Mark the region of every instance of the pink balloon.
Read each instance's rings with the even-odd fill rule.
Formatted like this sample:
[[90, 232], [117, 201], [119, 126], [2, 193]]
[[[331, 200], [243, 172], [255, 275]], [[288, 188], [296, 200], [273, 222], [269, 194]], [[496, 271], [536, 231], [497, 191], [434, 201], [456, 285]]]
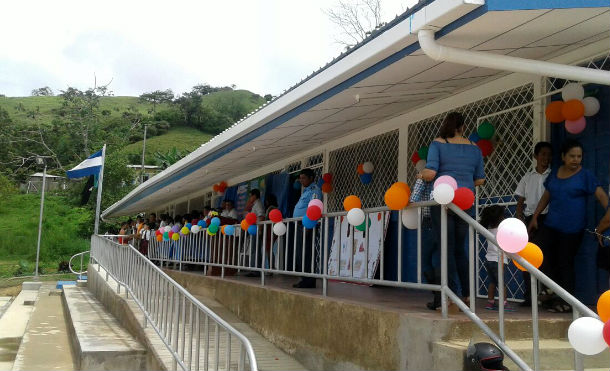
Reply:
[[503, 220], [498, 227], [496, 239], [501, 249], [509, 253], [517, 253], [523, 249], [524, 249], [528, 241], [528, 235], [527, 228], [523, 222], [516, 218], [508, 218]]
[[314, 206], [319, 207], [322, 212], [323, 208], [323, 202], [319, 199], [313, 199], [309, 202], [308, 207]]
[[565, 127], [566, 131], [572, 134], [578, 134], [585, 130], [586, 124], [586, 120], [584, 116], [576, 120], [572, 121], [568, 120], [565, 120]]
[[436, 188], [438, 185], [442, 184], [446, 184], [450, 185], [453, 189], [454, 191], [457, 190], [458, 186], [456, 180], [452, 177], [447, 175], [443, 175], [443, 176], [438, 177], [434, 183], [433, 187]]

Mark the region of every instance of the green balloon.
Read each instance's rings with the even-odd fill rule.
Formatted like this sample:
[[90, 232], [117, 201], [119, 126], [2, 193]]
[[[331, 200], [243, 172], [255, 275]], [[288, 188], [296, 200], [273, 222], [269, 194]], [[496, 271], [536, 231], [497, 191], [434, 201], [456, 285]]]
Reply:
[[215, 233], [217, 232], [219, 228], [218, 225], [214, 224], [210, 224], [208, 227], [208, 229], [211, 233]]
[[477, 130], [477, 133], [481, 139], [491, 139], [495, 133], [495, 129], [493, 125], [488, 121], [484, 121], [484, 122], [480, 124]]
[[[366, 221], [362, 223], [362, 224], [355, 227], [358, 231], [365, 231], [365, 227]], [[368, 225], [370, 228], [371, 222], [370, 218], [367, 218], [368, 222]]]
[[420, 158], [420, 159], [427, 160], [428, 150], [429, 149], [427, 146], [423, 146], [418, 150], [418, 154]]

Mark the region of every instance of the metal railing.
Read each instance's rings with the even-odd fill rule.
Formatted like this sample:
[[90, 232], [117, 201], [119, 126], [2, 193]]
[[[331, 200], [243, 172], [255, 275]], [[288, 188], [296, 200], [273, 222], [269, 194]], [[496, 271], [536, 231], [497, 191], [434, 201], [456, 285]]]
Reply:
[[[441, 291], [441, 317], [448, 318], [449, 299], [453, 302], [523, 370], [540, 369], [537, 296], [539, 281], [572, 306], [575, 320], [581, 315], [598, 318], [598, 315], [517, 254], [506, 254], [531, 273], [533, 360], [532, 369], [505, 343], [504, 299], [503, 254], [502, 249], [498, 260], [499, 334], [494, 333], [476, 313], [475, 268], [475, 232], [486, 238], [488, 242], [499, 247], [493, 234], [482, 226], [473, 218], [453, 204], [443, 207], [432, 201], [410, 203], [409, 208], [417, 208], [419, 215], [417, 229], [417, 278], [413, 281], [406, 281], [403, 276], [403, 242], [402, 210], [398, 212], [396, 220], [395, 239], [398, 248], [395, 256], [387, 257], [383, 247], [388, 236], [385, 232], [391, 211], [384, 207], [364, 210], [367, 220], [373, 217], [384, 221], [382, 229], [372, 240], [368, 222], [361, 233], [352, 226], [347, 226], [347, 241], [342, 241], [344, 231], [339, 232], [338, 226], [344, 227], [346, 212], [327, 213], [314, 228], [309, 230], [302, 226], [299, 218], [288, 218], [283, 221], [288, 227], [285, 236], [275, 236], [272, 231], [272, 221], [259, 222], [257, 235], [249, 235], [236, 224], [234, 236], [223, 235], [220, 231], [215, 235], [211, 235], [204, 229], [197, 234], [181, 235], [179, 240], [150, 241], [148, 253], [149, 258], [164, 264], [174, 263], [180, 270], [183, 264], [202, 265], [205, 273], [213, 267], [218, 267], [223, 278], [228, 269], [233, 269], [259, 272], [261, 285], [265, 285], [265, 273], [320, 278], [323, 283], [323, 295], [327, 295], [328, 280], [333, 280], [435, 291]], [[447, 245], [447, 214], [449, 210], [468, 224], [469, 306], [448, 286]], [[440, 284], [422, 282], [422, 244], [430, 241], [423, 241], [421, 212], [423, 207], [440, 207], [440, 253], [441, 277]], [[583, 370], [582, 356], [574, 350], [575, 370]], [[359, 251], [367, 258], [363, 269], [355, 270]], [[393, 260], [397, 261], [395, 270], [389, 269], [388, 264]], [[378, 246], [377, 251], [370, 251], [370, 246]], [[335, 262], [335, 269], [328, 268]], [[370, 265], [372, 260], [379, 263]]]
[[142, 311], [144, 316], [144, 326], [151, 325], [173, 357], [173, 369], [190, 370], [247, 370], [254, 371], [258, 369], [253, 347], [247, 338], [194, 297], [132, 246], [117, 243], [119, 236], [111, 236], [93, 235], [91, 241], [91, 256], [92, 262], [105, 270], [107, 280], [110, 275], [118, 284], [117, 293], [124, 287], [126, 297], [130, 296]]
[[[87, 272], [87, 268], [83, 270], [84, 258], [83, 260], [84, 256], [90, 253], [90, 251], [86, 251], [73, 255], [70, 259], [68, 263], [68, 267], [71, 272], [79, 276], [79, 277], [83, 274]], [[78, 272], [73, 269], [72, 268], [72, 262], [76, 257], [80, 257], [80, 269]]]

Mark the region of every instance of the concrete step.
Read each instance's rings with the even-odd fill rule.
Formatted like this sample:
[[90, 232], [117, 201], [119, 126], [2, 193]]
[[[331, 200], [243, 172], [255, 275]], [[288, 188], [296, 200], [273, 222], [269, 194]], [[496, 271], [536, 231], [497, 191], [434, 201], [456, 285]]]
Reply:
[[[567, 340], [559, 339], [541, 339], [539, 343], [540, 345], [540, 370], [574, 370], [574, 353], [573, 349]], [[471, 341], [465, 341], [454, 340], [452, 341], [439, 341], [433, 343], [432, 356], [436, 364], [434, 369], [443, 370], [462, 370], [467, 347]], [[532, 339], [525, 340], [507, 340], [507, 345], [514, 351], [529, 365], [533, 368], [533, 362]], [[583, 356], [585, 369], [593, 369], [604, 368], [607, 370], [610, 363], [610, 352], [607, 348], [604, 352], [594, 356]], [[506, 356], [503, 364], [511, 370], [518, 370], [519, 368]]]
[[63, 290], [64, 305], [67, 310], [67, 317], [73, 346], [76, 356], [77, 369], [82, 370], [144, 370], [146, 363], [146, 349], [132, 336], [127, 332], [111, 314], [107, 312], [103, 306], [87, 288], [70, 285], [64, 285]]
[[[562, 314], [554, 318], [540, 319], [538, 325], [539, 339], [567, 339], [568, 328], [572, 321], [571, 314]], [[505, 319], [505, 338], [509, 340], [517, 340], [532, 339], [532, 323], [531, 318], [517, 318], [513, 319], [509, 318]], [[446, 339], [455, 339], [468, 340], [482, 333], [480, 329], [474, 322], [467, 319], [463, 319], [453, 323]], [[488, 326], [497, 334], [499, 334], [499, 321], [496, 319], [485, 319], [484, 322]]]

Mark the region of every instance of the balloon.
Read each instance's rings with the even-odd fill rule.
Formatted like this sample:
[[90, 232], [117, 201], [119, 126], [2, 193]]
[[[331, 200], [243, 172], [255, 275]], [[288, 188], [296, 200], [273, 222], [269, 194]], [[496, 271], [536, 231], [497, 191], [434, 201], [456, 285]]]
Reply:
[[200, 232], [201, 229], [202, 228], [197, 225], [193, 225], [191, 228], [191, 233], [196, 234]]
[[593, 355], [603, 352], [607, 347], [606, 343], [604, 340], [603, 333], [604, 323], [597, 319], [590, 317], [582, 317], [573, 321], [570, 325], [568, 331], [568, 339], [573, 348], [580, 353], [587, 355]]
[[323, 174], [322, 178], [325, 183], [331, 183], [332, 181], [332, 174], [330, 173], [327, 173]]
[[210, 231], [212, 233], [217, 233], [219, 229], [219, 226], [215, 224], [210, 224], [209, 228], [208, 226], [208, 231]]
[[206, 220], [199, 220], [197, 224], [198, 226], [202, 228], [206, 228], [207, 226], [206, 222], [204, 221]]
[[332, 192], [333, 188], [331, 183], [324, 183], [321, 188], [322, 192], [324, 193], [328, 193]]
[[305, 214], [302, 219], [303, 226], [307, 229], [312, 229], [317, 225], [317, 221], [314, 221], [310, 220]]
[[474, 132], [468, 138], [471, 142], [475, 143], [482, 138], [479, 137], [478, 133]]
[[[399, 210], [407, 206], [409, 202], [410, 190], [405, 190], [405, 188], [401, 186], [396, 186], [394, 185], [387, 190], [384, 196], [384, 200], [389, 209], [394, 210]], [[362, 224], [359, 223], [355, 225]]]
[[391, 187], [399, 187], [403, 189], [410, 194], [411, 191], [409, 185], [403, 182], [394, 182]]
[[599, 100], [595, 97], [589, 96], [590, 97], [585, 97], [582, 101], [582, 102], [584, 106], [584, 116], [592, 116], [598, 113], [600, 106]]
[[358, 197], [354, 195], [350, 195], [345, 198], [343, 203], [345, 211], [349, 211], [354, 208], [361, 208], [362, 206], [361, 201]]
[[286, 233], [287, 229], [286, 225], [282, 222], [278, 222], [280, 223], [276, 223], [273, 227], [273, 232], [278, 236], [282, 236]]
[[162, 233], [160, 229], [159, 229], [155, 231], [155, 235], [158, 236], [158, 235], [162, 235]]
[[221, 222], [220, 220], [221, 219], [217, 217], [213, 217], [211, 220], [210, 225], [214, 225], [219, 226]]
[[424, 146], [420, 148], [419, 148], [418, 152], [417, 152], [420, 159], [426, 160], [428, 155], [429, 147], [425, 146]]
[[[543, 254], [540, 248], [536, 245], [530, 242], [528, 242], [523, 250], [519, 251], [519, 255], [535, 267], [538, 268], [540, 267], [543, 261]], [[519, 264], [514, 260], [513, 261], [516, 267], [522, 271], [526, 271], [526, 269]]]
[[364, 223], [365, 219], [365, 214], [363, 210], [359, 208], [353, 208], [347, 213], [347, 217], [348, 223], [354, 226], [357, 226]]
[[[363, 223], [355, 227], [356, 229], [356, 230], [364, 232], [366, 228], [366, 222], [363, 222]], [[370, 218], [367, 218], [368, 222], [368, 223], [369, 229], [371, 225], [371, 221]]]
[[178, 233], [174, 233], [171, 238], [173, 239], [171, 240], [178, 241], [180, 239], [180, 235]]
[[168, 237], [171, 239], [175, 233], [175, 232], [172, 231], [174, 230], [170, 230], [170, 232], [168, 232]]
[[603, 329], [603, 337], [605, 342], [610, 346], [610, 321], [608, 321], [604, 324]]
[[180, 226], [176, 224], [177, 225], [174, 225], [171, 229], [171, 231], [175, 232], [173, 233], [178, 233], [180, 229]]
[[180, 232], [182, 233], [180, 234], [187, 235], [190, 231], [190, 229], [185, 226], [185, 227], [182, 228]]
[[582, 132], [583, 132], [586, 127], [586, 120], [584, 116], [576, 120], [568, 120], [566, 119], [565, 123], [565, 127], [566, 131], [572, 134], [578, 134]]
[[491, 139], [495, 133], [495, 129], [493, 125], [488, 121], [484, 121], [484, 122], [480, 124], [477, 130], [477, 133], [481, 140], [482, 139]]
[[225, 235], [232, 236], [235, 234], [235, 229], [233, 225], [225, 225], [224, 227], [224, 231]]
[[208, 228], [207, 230], [207, 234], [210, 236], [215, 236], [217, 232], [213, 232]]
[[169, 238], [169, 232], [165, 232], [163, 233], [163, 237], [165, 240], [169, 240], [170, 236]]
[[453, 200], [455, 191], [451, 185], [444, 183], [437, 185], [433, 190], [433, 199], [440, 204], [443, 205], [449, 204]]
[[302, 189], [301, 188], [301, 184], [299, 180], [297, 179], [293, 184], [293, 189], [298, 190]]
[[412, 154], [411, 158], [411, 162], [412, 160], [413, 164], [415, 164], [419, 161], [421, 160], [421, 159], [417, 151], [416, 151]]
[[172, 229], [172, 227], [170, 226], [165, 226], [164, 229], [165, 232], [170, 232]]
[[425, 167], [427, 162], [425, 161], [427, 160], [419, 160], [415, 165], [417, 172], [421, 172]]
[[503, 220], [498, 227], [496, 238], [499, 246], [505, 251], [509, 253], [517, 253], [525, 248], [525, 247], [528, 242], [528, 233], [527, 228], [523, 222], [516, 218], [508, 218]]
[[456, 180], [452, 177], [448, 175], [444, 175], [437, 178], [434, 183], [433, 188], [436, 188], [438, 185], [443, 184], [447, 184], [451, 186], [454, 190], [458, 190], [458, 185]]
[[584, 115], [585, 109], [584, 105], [581, 101], [576, 99], [573, 99], [568, 101], [564, 102], [562, 109], [562, 115], [566, 118], [564, 119], [574, 121], [576, 120]]
[[306, 213], [307, 217], [311, 220], [313, 221], [317, 221], [321, 217], [322, 213], [322, 211], [318, 206], [314, 205], [307, 208]]
[[404, 226], [409, 229], [417, 229], [418, 225], [418, 221], [419, 217], [418, 213], [417, 208], [406, 208], [402, 210], [402, 214], [401, 219]]
[[225, 231], [226, 225], [222, 225], [220, 228], [221, 233], [224, 235], [225, 235]]
[[545, 110], [545, 115], [548, 121], [552, 123], [559, 123], [565, 120], [565, 118], [562, 113], [563, 101], [554, 101], [547, 105], [547, 106]]
[[189, 229], [190, 230], [192, 226], [192, 224], [190, 223], [186, 223], [185, 227]]
[[363, 184], [367, 184], [371, 183], [372, 179], [372, 174], [370, 173], [367, 173], [360, 175], [360, 179], [362, 183]]
[[156, 235], [156, 239], [159, 243], [160, 242], [163, 240], [163, 236], [161, 235]]
[[468, 210], [473, 206], [475, 198], [473, 191], [466, 187], [460, 187], [455, 190], [454, 195], [453, 203], [461, 209], [464, 210]]
[[565, 85], [562, 90], [562, 100], [565, 102], [571, 100], [582, 100], [584, 96], [584, 89], [582, 85], [577, 83], [570, 83], [566, 85]]
[[219, 192], [220, 188], [218, 184], [214, 184], [213, 187], [213, 191], [215, 192]]
[[250, 225], [247, 230], [248, 234], [252, 235], [256, 235], [257, 233], [257, 225]]
[[250, 224], [244, 219], [243, 221], [242, 219], [241, 226], [242, 230], [247, 231], [248, 228]]
[[321, 212], [323, 209], [323, 202], [319, 199], [313, 199], [308, 203], [308, 207], [316, 206], [316, 207], [320, 208]]
[[274, 209], [269, 212], [269, 219], [275, 223], [281, 222], [283, 218], [281, 211], [278, 209]]
[[607, 322], [610, 318], [610, 290], [609, 290], [605, 292], [599, 297], [597, 304], [597, 310], [598, 314], [603, 322]]
[[360, 175], [364, 174], [363, 164], [361, 163], [357, 165], [357, 173]]
[[374, 167], [373, 163], [369, 161], [370, 162], [365, 162], [363, 165], [363, 169], [364, 173], [369, 174], [373, 173], [374, 169]]
[[221, 190], [224, 192], [228, 186], [228, 185], [226, 181], [222, 181], [219, 185]]
[[493, 147], [492, 142], [486, 139], [480, 139], [476, 144], [480, 149], [483, 157], [486, 157], [490, 155], [493, 151]]
[[245, 216], [245, 218], [246, 222], [250, 225], [252, 225], [256, 224], [258, 219], [256, 214], [251, 212]]

